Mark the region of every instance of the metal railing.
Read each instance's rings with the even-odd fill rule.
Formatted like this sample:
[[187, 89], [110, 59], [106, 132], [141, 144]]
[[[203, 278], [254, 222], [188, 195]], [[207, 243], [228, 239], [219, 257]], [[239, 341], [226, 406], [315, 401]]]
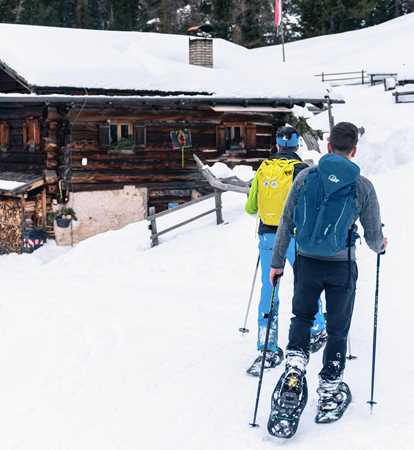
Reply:
[[[183, 204], [169, 210], [163, 211], [159, 213], [155, 213], [155, 207], [150, 207], [147, 219], [150, 223], [148, 227], [151, 232], [151, 247], [159, 245], [159, 237], [167, 233], [201, 218], [213, 213], [216, 213], [216, 221], [218, 225], [223, 223], [222, 206], [222, 198], [221, 200], [222, 191], [216, 190], [214, 193], [207, 195]], [[215, 208], [209, 210], [189, 219], [183, 221], [177, 224], [160, 231], [158, 231], [156, 220], [160, 218], [201, 202], [215, 197]]]
[[414, 87], [412, 91], [395, 92], [392, 94], [395, 98], [395, 102], [398, 103], [414, 103]]
[[396, 73], [387, 73], [383, 72], [385, 73], [369, 73], [370, 82], [371, 86], [378, 84], [384, 83], [384, 80], [388, 78], [394, 78], [396, 81], [398, 74]]
[[321, 82], [333, 82], [337, 84], [353, 84], [357, 85], [362, 84], [362, 85], [369, 84], [373, 86], [380, 83], [383, 83], [385, 78], [397, 78], [398, 73], [384, 72], [368, 72], [364, 70], [349, 72], [333, 73], [327, 73], [323, 72], [320, 74], [316, 74], [315, 77], [321, 77]]
[[347, 82], [352, 81], [348, 84], [360, 84], [364, 85], [368, 82], [369, 76], [365, 69], [360, 71], [349, 72], [333, 73], [327, 73], [323, 72], [320, 74], [316, 74], [315, 77], [321, 77], [321, 82]]

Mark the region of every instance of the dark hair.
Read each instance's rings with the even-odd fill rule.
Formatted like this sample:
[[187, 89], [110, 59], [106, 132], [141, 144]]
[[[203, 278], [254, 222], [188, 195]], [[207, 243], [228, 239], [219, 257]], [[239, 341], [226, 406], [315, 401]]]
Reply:
[[337, 151], [349, 154], [353, 149], [356, 145], [358, 141], [358, 128], [354, 124], [347, 122], [340, 122], [334, 126], [331, 132], [329, 140], [333, 149], [333, 151]]

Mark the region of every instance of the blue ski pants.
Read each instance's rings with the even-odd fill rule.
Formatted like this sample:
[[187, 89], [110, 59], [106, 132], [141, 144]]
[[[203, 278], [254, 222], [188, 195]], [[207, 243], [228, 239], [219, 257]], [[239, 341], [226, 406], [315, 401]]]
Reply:
[[[258, 332], [257, 349], [260, 351], [264, 349], [265, 338], [268, 320], [264, 317], [269, 313], [271, 301], [272, 289], [269, 279], [269, 274], [271, 266], [273, 246], [275, 238], [275, 233], [264, 233], [259, 235], [259, 249], [262, 278], [261, 294], [258, 311]], [[278, 347], [278, 333], [279, 287], [279, 282], [275, 290], [274, 306], [273, 311], [273, 319], [270, 329], [268, 350], [275, 352]], [[311, 330], [312, 334], [317, 334], [326, 328], [325, 320], [322, 309], [322, 304], [319, 297], [319, 310], [316, 316]], [[291, 238], [286, 257], [292, 267], [295, 261], [296, 252], [295, 251], [295, 240]]]

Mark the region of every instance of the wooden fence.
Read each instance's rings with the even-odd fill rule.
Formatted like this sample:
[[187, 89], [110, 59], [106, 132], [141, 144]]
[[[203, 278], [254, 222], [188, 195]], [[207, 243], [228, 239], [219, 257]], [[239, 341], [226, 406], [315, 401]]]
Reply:
[[[207, 195], [195, 200], [190, 201], [171, 209], [159, 213], [155, 213], [155, 207], [149, 207], [149, 214], [147, 219], [150, 223], [148, 228], [151, 232], [151, 247], [159, 245], [159, 237], [167, 233], [201, 218], [213, 213], [216, 213], [216, 223], [218, 225], [223, 223], [222, 208], [222, 198], [221, 200], [222, 191], [216, 190], [214, 193]], [[159, 218], [173, 213], [206, 200], [213, 198], [215, 198], [215, 208], [206, 211], [193, 217], [178, 223], [161, 231], [158, 231], [157, 222]]]

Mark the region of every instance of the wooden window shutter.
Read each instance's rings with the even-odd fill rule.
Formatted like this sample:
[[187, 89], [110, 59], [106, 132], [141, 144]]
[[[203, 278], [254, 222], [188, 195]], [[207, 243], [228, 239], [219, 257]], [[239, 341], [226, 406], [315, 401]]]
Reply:
[[100, 124], [99, 126], [98, 124], [99, 132], [99, 145], [104, 148], [106, 148], [110, 146], [110, 125], [108, 124]]
[[40, 127], [39, 120], [35, 119], [27, 119], [25, 122], [24, 131], [23, 136], [24, 134], [24, 143], [27, 144], [39, 145], [40, 143]]
[[216, 139], [217, 149], [220, 150], [225, 150], [226, 146], [226, 141], [225, 137], [226, 137], [225, 133], [226, 129], [224, 126], [218, 126], [216, 130]]
[[145, 125], [140, 125], [136, 124], [135, 126], [134, 124], [134, 135], [135, 145], [138, 147], [145, 147], [147, 142], [147, 129]]
[[9, 143], [9, 127], [7, 123], [8, 122], [0, 122], [0, 145], [5, 145], [6, 147]]
[[255, 149], [256, 147], [256, 126], [254, 125], [247, 125], [246, 128], [246, 148], [249, 149]]

